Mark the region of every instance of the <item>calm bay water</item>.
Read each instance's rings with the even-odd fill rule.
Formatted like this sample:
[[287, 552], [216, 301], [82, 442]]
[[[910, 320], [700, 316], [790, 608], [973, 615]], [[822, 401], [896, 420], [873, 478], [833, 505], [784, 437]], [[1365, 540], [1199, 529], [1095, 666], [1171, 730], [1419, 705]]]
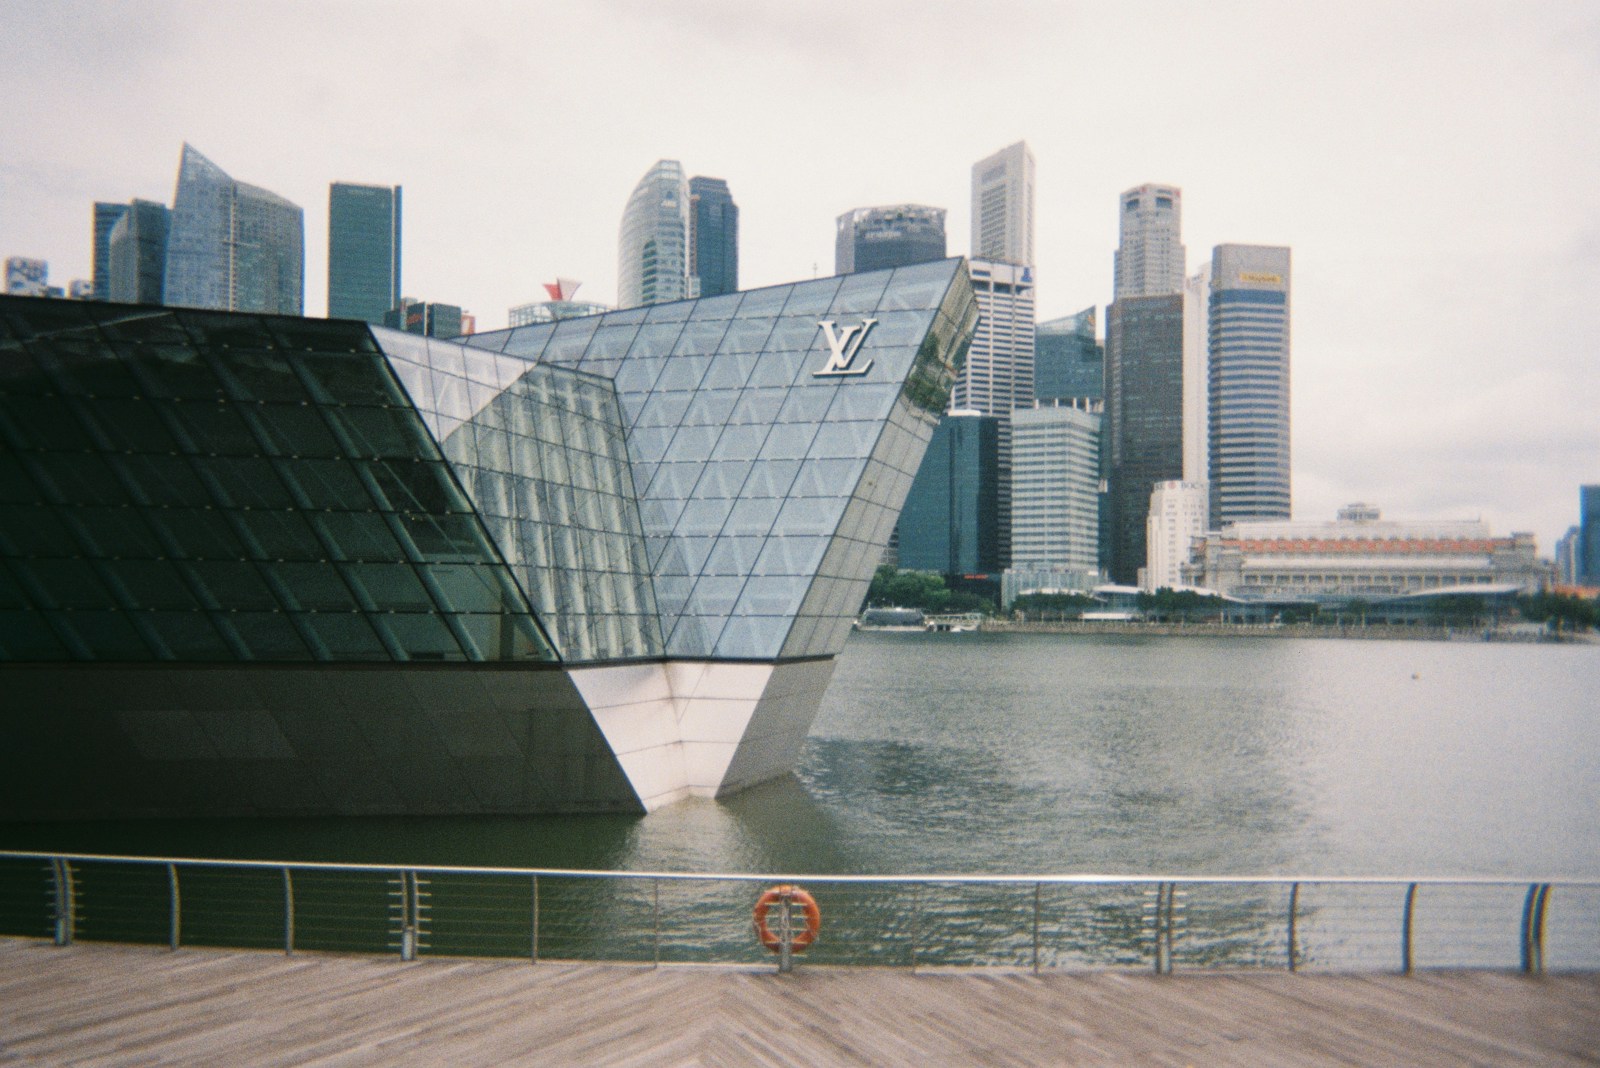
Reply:
[[0, 847], [286, 859], [692, 871], [844, 873], [1116, 873], [1600, 877], [1600, 647], [1426, 642], [988, 635], [860, 634], [847, 646], [796, 775], [722, 802], [692, 801], [643, 817], [211, 821], [0, 826]]

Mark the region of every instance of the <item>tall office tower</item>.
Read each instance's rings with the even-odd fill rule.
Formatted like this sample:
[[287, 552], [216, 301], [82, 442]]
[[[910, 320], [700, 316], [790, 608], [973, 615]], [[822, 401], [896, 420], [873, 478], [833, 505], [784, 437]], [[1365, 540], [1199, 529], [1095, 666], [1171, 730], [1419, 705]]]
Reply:
[[1209, 508], [1207, 483], [1200, 481], [1164, 481], [1156, 484], [1150, 499], [1146, 533], [1147, 562], [1139, 583], [1146, 592], [1154, 593], [1163, 588], [1176, 589], [1184, 585], [1181, 567], [1189, 562], [1191, 546], [1206, 534]]
[[946, 258], [945, 209], [913, 204], [854, 209], [839, 216], [836, 225], [836, 252], [835, 273], [840, 274], [896, 267]]
[[972, 257], [1021, 265], [1034, 265], [1034, 207], [1035, 161], [1025, 142], [1018, 142], [974, 164], [972, 172]]
[[169, 232], [166, 274], [166, 303], [170, 306], [292, 314], [303, 312], [304, 230], [303, 209], [276, 194], [236, 180], [188, 144], [184, 144]]
[[999, 570], [998, 473], [999, 419], [975, 411], [959, 410], [946, 413], [940, 420], [901, 509], [899, 522], [898, 567], [913, 570], [935, 571], [947, 575], [986, 574]]
[[1558, 538], [1554, 547], [1555, 581], [1562, 585], [1577, 585], [1579, 581], [1578, 560], [1581, 542], [1581, 527], [1573, 526], [1568, 529], [1566, 533]]
[[1208, 362], [1210, 522], [1213, 529], [1232, 522], [1290, 519], [1290, 250], [1284, 246], [1220, 245], [1213, 250], [1209, 313], [1209, 358]]
[[1034, 364], [1035, 308], [1033, 267], [974, 259], [969, 261], [969, 271], [980, 314], [978, 327], [952, 394], [951, 410], [974, 410], [1000, 419], [998, 450], [998, 508], [1000, 568], [1009, 567], [1011, 528], [1011, 412], [1034, 406]]
[[1146, 184], [1126, 191], [1121, 195], [1119, 246], [1114, 256], [1115, 281], [1113, 298], [1165, 295], [1182, 291], [1185, 277], [1185, 250], [1180, 237], [1181, 213], [1181, 190], [1171, 186]]
[[1583, 485], [1580, 489], [1580, 543], [1577, 563], [1578, 581], [1586, 585], [1600, 585], [1600, 485]]
[[689, 179], [689, 198], [690, 204], [689, 275], [698, 279], [699, 296], [714, 296], [738, 291], [738, 207], [732, 198], [725, 179], [696, 176]]
[[1208, 371], [1209, 351], [1209, 323], [1211, 263], [1201, 265], [1195, 274], [1185, 279], [1183, 287], [1183, 480], [1187, 482], [1204, 482], [1209, 480], [1209, 417]]
[[1113, 582], [1134, 585], [1147, 557], [1146, 522], [1151, 494], [1157, 482], [1183, 479], [1183, 295], [1175, 293], [1163, 296], [1130, 297], [1116, 301], [1109, 308], [1106, 347], [1106, 409], [1109, 464], [1107, 569]]
[[618, 303], [620, 309], [682, 299], [691, 295], [688, 248], [690, 191], [681, 166], [676, 160], [660, 160], [639, 180], [624, 210], [619, 235]]
[[1039, 324], [1035, 331], [1034, 376], [1034, 397], [1044, 403], [1078, 400], [1101, 400], [1104, 394], [1104, 349], [1097, 337], [1097, 311], [1093, 305], [1078, 313]]
[[1050, 404], [1012, 412], [1012, 567], [1093, 573], [1098, 567], [1100, 454], [1102, 417], [1095, 402], [1085, 399], [1076, 403]]
[[48, 261], [26, 257], [10, 257], [5, 262], [5, 293], [22, 296], [48, 296]]
[[109, 240], [112, 227], [129, 211], [130, 205], [110, 202], [95, 202], [93, 206], [93, 226], [92, 267], [93, 299], [104, 301], [110, 299], [110, 259]]
[[458, 306], [416, 300], [408, 297], [402, 297], [398, 305], [384, 314], [381, 325], [408, 332], [443, 339], [455, 338], [471, 332], [464, 329], [465, 321], [469, 316], [464, 315], [462, 308]]
[[328, 318], [355, 319], [381, 325], [384, 315], [401, 304], [401, 188], [332, 182], [329, 197], [327, 312]]
[[137, 199], [130, 204], [112, 228], [107, 241], [107, 269], [108, 281], [105, 299], [119, 302], [160, 305], [165, 302], [165, 272], [171, 213], [163, 204]]

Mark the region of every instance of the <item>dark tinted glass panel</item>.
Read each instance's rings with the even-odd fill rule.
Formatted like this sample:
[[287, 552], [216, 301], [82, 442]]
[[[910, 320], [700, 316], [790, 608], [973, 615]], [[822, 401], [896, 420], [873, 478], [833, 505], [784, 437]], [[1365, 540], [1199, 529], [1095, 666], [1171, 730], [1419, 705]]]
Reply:
[[383, 516], [376, 513], [351, 512], [345, 513], [329, 512], [313, 516], [312, 521], [340, 558], [351, 560], [396, 560], [405, 558], [400, 546], [395, 540]]
[[402, 563], [356, 563], [342, 567], [341, 571], [356, 589], [365, 595], [367, 602], [380, 611], [432, 611], [434, 603], [412, 567]]
[[412, 660], [463, 660], [467, 658], [459, 643], [440, 617], [429, 614], [393, 614], [375, 617], [374, 622], [387, 629], [392, 638]]
[[116, 611], [101, 610], [52, 613], [51, 620], [56, 629], [73, 636], [81, 648], [89, 650], [92, 659], [116, 661], [140, 661], [153, 659], [155, 654], [124, 614]]
[[253, 564], [240, 561], [196, 561], [188, 565], [190, 573], [197, 580], [204, 592], [217, 607], [224, 610], [262, 610], [279, 608], [280, 603]]
[[300, 617], [301, 623], [333, 660], [389, 660], [389, 654], [369, 623], [362, 615], [353, 613], [340, 614], [321, 612]]
[[280, 612], [238, 612], [227, 614], [226, 621], [246, 650], [249, 658], [260, 660], [312, 660], [312, 655], [289, 616]]
[[27, 611], [0, 611], [0, 655], [7, 660], [20, 662], [70, 659], [70, 651], [56, 636], [42, 613]]
[[180, 661], [217, 661], [234, 659], [234, 651], [206, 614], [197, 612], [157, 612], [140, 613], [139, 622], [164, 649], [164, 657]]

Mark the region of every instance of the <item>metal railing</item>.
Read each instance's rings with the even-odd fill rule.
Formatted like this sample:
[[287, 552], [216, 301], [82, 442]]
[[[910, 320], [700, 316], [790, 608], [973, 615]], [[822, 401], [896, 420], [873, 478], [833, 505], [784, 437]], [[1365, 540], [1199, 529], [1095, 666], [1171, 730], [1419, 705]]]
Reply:
[[810, 963], [930, 968], [987, 966], [1032, 969], [1145, 968], [1161, 973], [1206, 969], [1280, 968], [1292, 971], [1411, 971], [1421, 968], [1519, 968], [1525, 972], [1600, 969], [1600, 881], [1484, 878], [1184, 877], [1165, 875], [974, 876], [970, 875], [766, 875], [315, 863], [0, 852], [0, 935], [147, 944], [395, 954], [407, 960], [430, 955], [631, 962], [759, 964], [773, 961], [752, 933], [752, 908], [764, 889], [778, 883], [798, 883], [814, 896], [822, 912], [821, 934], [802, 959]]

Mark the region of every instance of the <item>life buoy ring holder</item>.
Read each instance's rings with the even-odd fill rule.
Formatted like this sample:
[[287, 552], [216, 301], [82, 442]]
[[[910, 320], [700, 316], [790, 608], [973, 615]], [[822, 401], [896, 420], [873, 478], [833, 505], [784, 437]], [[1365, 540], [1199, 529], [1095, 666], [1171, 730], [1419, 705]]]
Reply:
[[790, 933], [789, 948], [791, 952], [800, 952], [814, 942], [820, 930], [821, 912], [816, 900], [806, 891], [791, 883], [772, 887], [762, 894], [754, 909], [754, 925], [757, 936], [762, 945], [774, 953], [781, 953], [785, 947], [781, 933], [772, 931], [768, 922], [768, 912], [773, 905], [786, 903], [801, 908], [805, 918], [805, 927]]

